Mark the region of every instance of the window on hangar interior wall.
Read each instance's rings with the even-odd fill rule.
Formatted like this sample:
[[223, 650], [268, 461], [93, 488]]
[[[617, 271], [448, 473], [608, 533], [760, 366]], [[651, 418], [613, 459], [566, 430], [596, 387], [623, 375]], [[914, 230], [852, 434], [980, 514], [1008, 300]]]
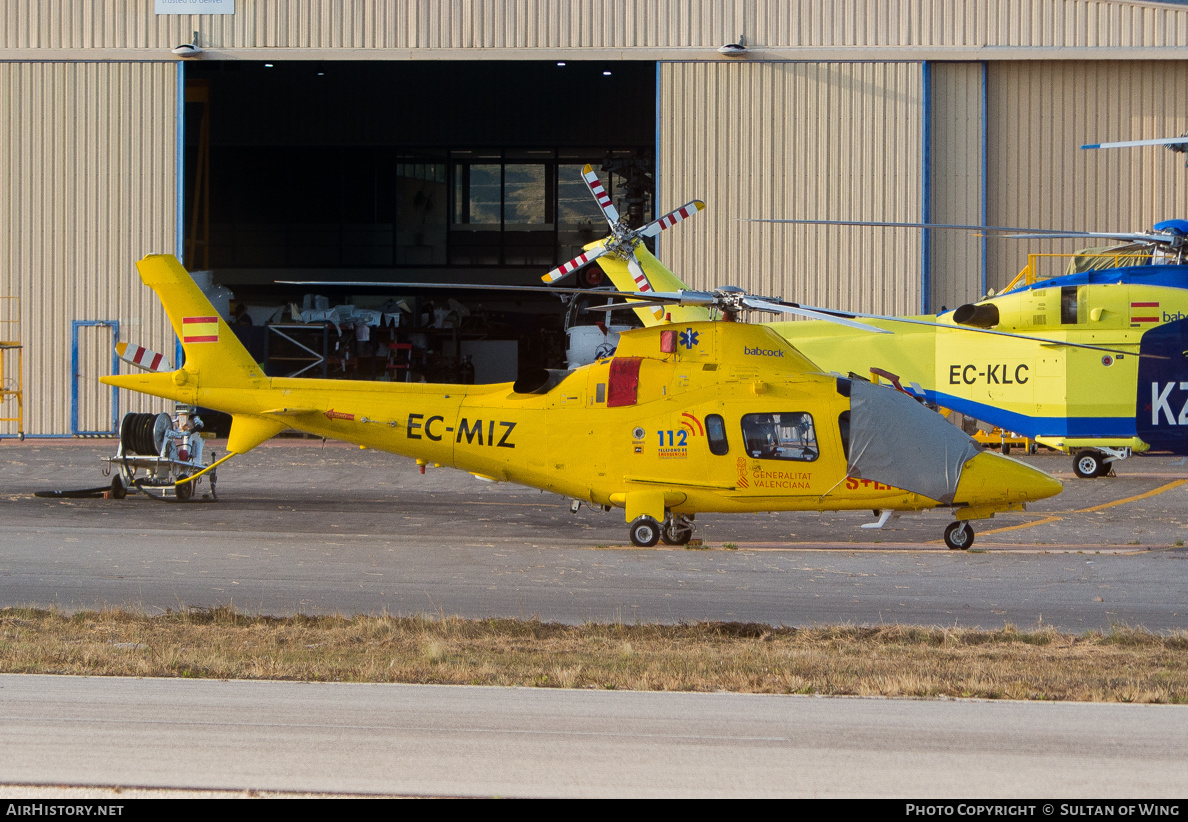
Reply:
[[[291, 62], [265, 66], [214, 64], [192, 67], [186, 76], [207, 86], [209, 105], [187, 107], [187, 238], [206, 235], [197, 225], [208, 218], [210, 243], [187, 243], [209, 251], [212, 268], [409, 268], [451, 266], [550, 267], [579, 254], [582, 246], [606, 235], [605, 221], [579, 175], [585, 162], [594, 165], [621, 210], [634, 225], [653, 218], [654, 117], [598, 118], [574, 126], [571, 101], [599, 91], [601, 83], [622, 83], [648, 107], [654, 102], [654, 64], [621, 64], [609, 78], [590, 66], [516, 63], [402, 64]], [[209, 219], [194, 193], [193, 169], [210, 169]], [[538, 93], [511, 107], [490, 88], [534, 88]], [[198, 117], [210, 111], [209, 148], [201, 163]]]
[[[502, 152], [462, 151], [451, 152], [450, 175], [453, 181], [451, 219], [447, 240], [450, 265], [552, 266], [580, 254], [583, 246], [606, 235], [606, 221], [580, 175], [586, 162], [598, 169], [610, 194], [636, 226], [653, 218], [650, 158], [641, 152], [622, 150], [597, 155], [596, 151], [511, 150]], [[632, 186], [623, 174], [601, 172], [602, 164], [610, 157], [612, 168], [637, 168]], [[639, 178], [646, 178], [647, 185], [640, 184]]]

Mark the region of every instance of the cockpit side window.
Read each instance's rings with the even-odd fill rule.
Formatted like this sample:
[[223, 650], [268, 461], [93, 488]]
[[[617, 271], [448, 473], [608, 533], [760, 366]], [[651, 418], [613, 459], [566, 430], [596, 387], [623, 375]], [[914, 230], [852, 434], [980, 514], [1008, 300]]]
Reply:
[[742, 416], [742, 431], [747, 455], [753, 458], [800, 461], [815, 461], [819, 453], [815, 428], [812, 416], [805, 412], [750, 414]]
[[708, 414], [705, 419], [705, 426], [710, 452], [715, 455], [726, 455], [729, 450], [725, 425], [723, 417], [717, 414]]
[[840, 413], [838, 421], [840, 437], [842, 442], [844, 456], [848, 462], [849, 457], [850, 435], [850, 416], [851, 412], [848, 410]]

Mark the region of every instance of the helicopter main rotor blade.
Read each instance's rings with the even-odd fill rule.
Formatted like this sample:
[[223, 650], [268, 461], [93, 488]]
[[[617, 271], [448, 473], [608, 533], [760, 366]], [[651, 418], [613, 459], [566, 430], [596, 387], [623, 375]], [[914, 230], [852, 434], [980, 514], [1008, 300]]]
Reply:
[[1059, 239], [1063, 238], [1112, 239], [1123, 241], [1155, 243], [1168, 243], [1174, 241], [1169, 235], [1138, 232], [1096, 232], [1074, 231], [1059, 229], [1035, 229], [997, 226], [896, 222], [823, 220], [775, 219], [763, 219], [754, 218], [741, 221], [810, 225], [828, 225], [843, 226], [959, 230], [966, 230], [1001, 233], [1001, 239]]
[[1165, 145], [1169, 146], [1174, 145], [1188, 145], [1188, 136], [1181, 136], [1170, 138], [1161, 138], [1144, 140], [1120, 141], [1081, 145], [1081, 149], [1092, 149], [1147, 146]]
[[610, 303], [602, 305], [587, 306], [584, 310], [588, 312], [597, 311], [601, 311], [608, 312], [627, 309], [659, 307], [670, 307], [674, 304], [672, 301], [650, 300], [633, 300], [628, 302], [616, 303]]
[[586, 164], [583, 168], [582, 173], [583, 178], [611, 227], [613, 234], [618, 229], [620, 216], [611, 199], [607, 193], [600, 180], [590, 164]]
[[1005, 232], [1063, 233], [1059, 230], [979, 225], [922, 223], [918, 222], [864, 221], [829, 220], [784, 219], [740, 218], [740, 221], [752, 222], [815, 225], [855, 226], [860, 227], [916, 228]]
[[867, 324], [847, 319], [830, 312], [777, 303], [755, 298], [747, 297], [741, 301], [746, 308], [777, 313], [790, 313], [812, 319], [822, 320], [868, 332], [889, 334], [893, 332]]
[[542, 281], [548, 283], [555, 282], [602, 256], [608, 252], [608, 247], [604, 244], [602, 247], [588, 251], [551, 270], [541, 277]]
[[1130, 233], [1086, 232], [1068, 232], [1050, 233], [1041, 234], [1029, 233], [1003, 235], [1007, 239], [1057, 239], [1061, 238], [1084, 239], [1111, 239], [1124, 241], [1158, 243], [1169, 243], [1173, 239], [1171, 235], [1134, 232]]
[[[639, 292], [618, 291], [611, 289], [568, 288], [564, 287], [443, 283], [363, 281], [306, 281], [278, 280], [274, 283], [310, 286], [329, 286], [389, 288], [422, 288], [440, 290], [458, 289], [463, 290], [527, 292], [554, 294], [568, 294], [629, 297], [639, 297]], [[671, 299], [677, 299], [679, 295], [665, 294]], [[654, 295], [648, 294], [649, 300]]]
[[661, 232], [682, 221], [694, 215], [705, 208], [704, 201], [694, 200], [641, 227], [636, 233], [641, 236], [654, 237]]

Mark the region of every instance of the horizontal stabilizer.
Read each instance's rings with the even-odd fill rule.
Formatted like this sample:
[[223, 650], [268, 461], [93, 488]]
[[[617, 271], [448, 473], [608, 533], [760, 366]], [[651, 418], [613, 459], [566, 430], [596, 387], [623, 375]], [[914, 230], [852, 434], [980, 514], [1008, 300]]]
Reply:
[[195, 397], [195, 386], [187, 381], [180, 381], [174, 376], [183, 372], [134, 372], [132, 373], [100, 377], [100, 383], [177, 401], [192, 402]]

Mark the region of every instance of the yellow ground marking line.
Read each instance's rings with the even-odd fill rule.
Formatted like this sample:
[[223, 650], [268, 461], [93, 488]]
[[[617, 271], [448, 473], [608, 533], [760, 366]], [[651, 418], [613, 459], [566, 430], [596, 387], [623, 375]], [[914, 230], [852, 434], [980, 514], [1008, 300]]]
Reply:
[[1112, 502], [1077, 510], [1073, 513], [1081, 513], [1092, 512], [1146, 498], [1152, 497], [1182, 485], [1188, 483], [1188, 479], [1180, 479], [1171, 482], [1145, 493], [1122, 499]]
[[[1125, 504], [1158, 495], [1188, 483], [1188, 479], [1179, 479], [1144, 493], [1121, 499], [1069, 512], [1069, 514], [1076, 514], [1094, 512]], [[988, 530], [982, 532], [982, 536], [1027, 528], [1063, 520], [1063, 516], [1049, 516], [1042, 519], [1027, 523]]]
[[1003, 527], [982, 531], [980, 535], [984, 537], [986, 535], [1006, 532], [1028, 528], [1042, 524], [1047, 524], [1060, 521], [1064, 518], [1060, 516], [1050, 516], [1045, 518], [1031, 522], [1017, 525]]

